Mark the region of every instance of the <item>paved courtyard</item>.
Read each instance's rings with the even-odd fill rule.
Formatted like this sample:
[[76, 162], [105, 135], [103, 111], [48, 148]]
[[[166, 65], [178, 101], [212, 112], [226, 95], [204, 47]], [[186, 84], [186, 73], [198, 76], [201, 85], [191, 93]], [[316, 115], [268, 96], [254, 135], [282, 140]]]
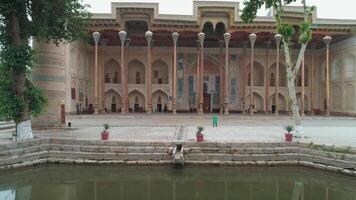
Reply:
[[[194, 141], [196, 128], [198, 126], [203, 126], [206, 141], [213, 142], [282, 142], [284, 139], [283, 132], [284, 134], [283, 125], [292, 124], [290, 116], [282, 116], [278, 117], [262, 115], [256, 115], [252, 117], [234, 114], [229, 116], [219, 115], [219, 127], [213, 128], [211, 124], [212, 114], [200, 116], [193, 114], [178, 114], [174, 116], [170, 114], [154, 114], [150, 115], [142, 114], [131, 114], [125, 115], [115, 114], [95, 115], [75, 115], [67, 116], [67, 123], [70, 122], [73, 127], [62, 129], [35, 129], [34, 134], [38, 137], [61, 137], [77, 139], [82, 139], [99, 140], [103, 124], [107, 123], [111, 126], [110, 131], [110, 140], [139, 141], [173, 141], [179, 139], [186, 141]], [[349, 146], [356, 147], [356, 119], [345, 117], [333, 117], [329, 118], [321, 117], [305, 117], [303, 121], [305, 134], [305, 138], [297, 139], [301, 142], [342, 146]], [[0, 137], [4, 139], [11, 136], [3, 133]]]

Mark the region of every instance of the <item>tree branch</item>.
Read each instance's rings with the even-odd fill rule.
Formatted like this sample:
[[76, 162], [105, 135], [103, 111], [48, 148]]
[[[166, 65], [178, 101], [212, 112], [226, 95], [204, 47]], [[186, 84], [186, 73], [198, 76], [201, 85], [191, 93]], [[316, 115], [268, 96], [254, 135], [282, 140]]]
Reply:
[[301, 47], [301, 50], [300, 50], [296, 65], [295, 66], [292, 73], [293, 78], [295, 78], [297, 75], [299, 71], [301, 64], [303, 58], [304, 60], [304, 56], [307, 45], [307, 43], [304, 44], [304, 42]]

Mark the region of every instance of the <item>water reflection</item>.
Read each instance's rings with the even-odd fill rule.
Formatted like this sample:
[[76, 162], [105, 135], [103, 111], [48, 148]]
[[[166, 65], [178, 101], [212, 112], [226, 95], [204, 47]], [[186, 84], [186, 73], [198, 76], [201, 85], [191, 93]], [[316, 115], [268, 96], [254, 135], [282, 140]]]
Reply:
[[100, 167], [48, 166], [39, 168], [14, 171], [0, 171], [0, 200], [7, 200], [134, 200], [196, 200], [200, 199], [209, 200], [290, 200], [298, 199], [311, 200], [356, 200], [356, 179], [352, 177], [341, 176], [314, 170], [293, 168], [265, 168], [261, 169], [229, 168], [186, 168], [182, 170], [173, 169], [169, 167]]

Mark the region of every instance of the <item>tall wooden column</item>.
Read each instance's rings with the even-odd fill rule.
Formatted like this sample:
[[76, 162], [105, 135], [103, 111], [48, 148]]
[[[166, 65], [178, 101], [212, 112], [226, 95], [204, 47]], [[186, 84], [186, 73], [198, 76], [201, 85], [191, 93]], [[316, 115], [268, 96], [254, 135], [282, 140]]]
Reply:
[[305, 58], [303, 54], [302, 64], [301, 75], [301, 100], [300, 98], [301, 104], [301, 116], [304, 117], [305, 115], [305, 97], [304, 99], [305, 91]]
[[179, 33], [175, 32], [173, 34], [172, 32], [173, 46], [174, 44], [173, 55], [173, 78], [172, 83], [173, 81], [172, 88], [172, 110], [173, 114], [176, 114], [176, 95], [177, 91], [176, 87], [177, 81], [177, 42], [179, 37]]
[[127, 35], [128, 34], [124, 31], [120, 31], [119, 33], [119, 37], [121, 41], [121, 85], [122, 89], [121, 90], [121, 112], [122, 114], [126, 114], [127, 112], [127, 82], [126, 69], [126, 65], [124, 57], [124, 53], [125, 49], [124, 47]]
[[125, 44], [125, 48], [126, 56], [124, 57], [125, 69], [126, 83], [125, 92], [124, 92], [126, 96], [126, 111], [129, 112], [129, 104], [128, 87], [128, 81], [129, 75], [128, 70], [129, 50], [129, 46], [131, 41], [128, 37], [128, 40], [127, 38]]
[[95, 59], [94, 82], [94, 114], [99, 114], [98, 109], [98, 45], [101, 35], [99, 32], [95, 32], [92, 34], [95, 44]]
[[253, 78], [254, 62], [254, 46], [257, 36], [257, 35], [253, 33], [249, 35], [249, 37], [251, 45], [251, 56], [250, 73], [250, 106], [249, 104], [250, 115], [253, 115], [254, 111], [254, 103], [253, 86], [253, 82], [254, 76]]
[[228, 91], [229, 85], [229, 52], [228, 47], [229, 49], [229, 43], [231, 36], [231, 34], [230, 33], [226, 33], [224, 34], [225, 46], [225, 99], [224, 114], [227, 115], [229, 114], [228, 105], [229, 107], [229, 89]]
[[243, 41], [242, 46], [243, 44], [242, 61], [242, 113], [245, 114], [246, 112], [246, 81], [246, 71], [248, 71], [245, 68], [246, 61], [245, 63], [246, 57], [246, 50], [247, 42], [245, 41]]
[[314, 115], [314, 111], [313, 106], [314, 108], [313, 101], [313, 86], [314, 70], [314, 50], [316, 45], [317, 44], [313, 43], [311, 45], [311, 68], [309, 73], [310, 73], [309, 89], [310, 91], [310, 114], [313, 115]]
[[323, 39], [326, 45], [326, 71], [325, 69], [326, 77], [326, 105], [325, 114], [326, 116], [330, 116], [330, 83], [329, 63], [329, 51], [330, 43], [332, 39], [330, 36], [325, 36]]
[[204, 46], [205, 34], [202, 32], [201, 31], [198, 35], [198, 38], [200, 42], [201, 54], [200, 64], [200, 68], [199, 73], [200, 73], [199, 86], [199, 114], [203, 114], [203, 78], [204, 58]]
[[197, 58], [196, 75], [196, 105], [197, 113], [199, 113], [199, 105], [200, 99], [199, 101], [200, 95], [200, 88], [199, 90], [200, 86], [199, 87], [200, 83], [200, 43], [198, 40], [197, 45]]
[[276, 69], [275, 86], [275, 116], [278, 116], [279, 108], [279, 77], [280, 59], [280, 43], [283, 35], [277, 34], [273, 37], [275, 37], [276, 45], [276, 51], [277, 49], [276, 56]]
[[224, 80], [223, 75], [224, 77], [223, 62], [223, 49], [224, 41], [220, 40], [219, 43], [219, 48], [220, 52], [219, 56], [220, 62], [219, 60], [220, 68], [220, 95], [219, 99], [220, 109], [219, 107], [220, 114], [223, 114], [224, 110]]
[[148, 114], [151, 114], [152, 112], [152, 74], [152, 70], [151, 51], [151, 43], [153, 34], [151, 31], [147, 31], [145, 34], [146, 39], [147, 43], [147, 50], [148, 56], [147, 54], [148, 59], [147, 64], [147, 77], [146, 81], [147, 103], [147, 108], [146, 110]]
[[269, 110], [268, 106], [269, 104], [269, 84], [270, 86], [269, 79], [269, 51], [271, 43], [272, 42], [268, 41], [266, 43], [266, 65], [264, 79], [266, 80], [264, 81], [265, 87], [265, 113], [268, 114]]

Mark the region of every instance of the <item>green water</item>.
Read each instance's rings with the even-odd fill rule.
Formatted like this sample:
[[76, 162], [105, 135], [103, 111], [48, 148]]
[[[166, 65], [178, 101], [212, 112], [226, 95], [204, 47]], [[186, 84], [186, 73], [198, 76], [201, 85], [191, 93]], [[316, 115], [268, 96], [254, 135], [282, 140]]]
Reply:
[[0, 200], [191, 200], [201, 199], [212, 200], [292, 200], [292, 195], [302, 195], [304, 200], [356, 200], [356, 178], [339, 175], [315, 170], [300, 168], [233, 168], [213, 167], [209, 168], [187, 167], [181, 170], [174, 169], [170, 167], [135, 167], [69, 166], [50, 166], [10, 171], [0, 171]]

